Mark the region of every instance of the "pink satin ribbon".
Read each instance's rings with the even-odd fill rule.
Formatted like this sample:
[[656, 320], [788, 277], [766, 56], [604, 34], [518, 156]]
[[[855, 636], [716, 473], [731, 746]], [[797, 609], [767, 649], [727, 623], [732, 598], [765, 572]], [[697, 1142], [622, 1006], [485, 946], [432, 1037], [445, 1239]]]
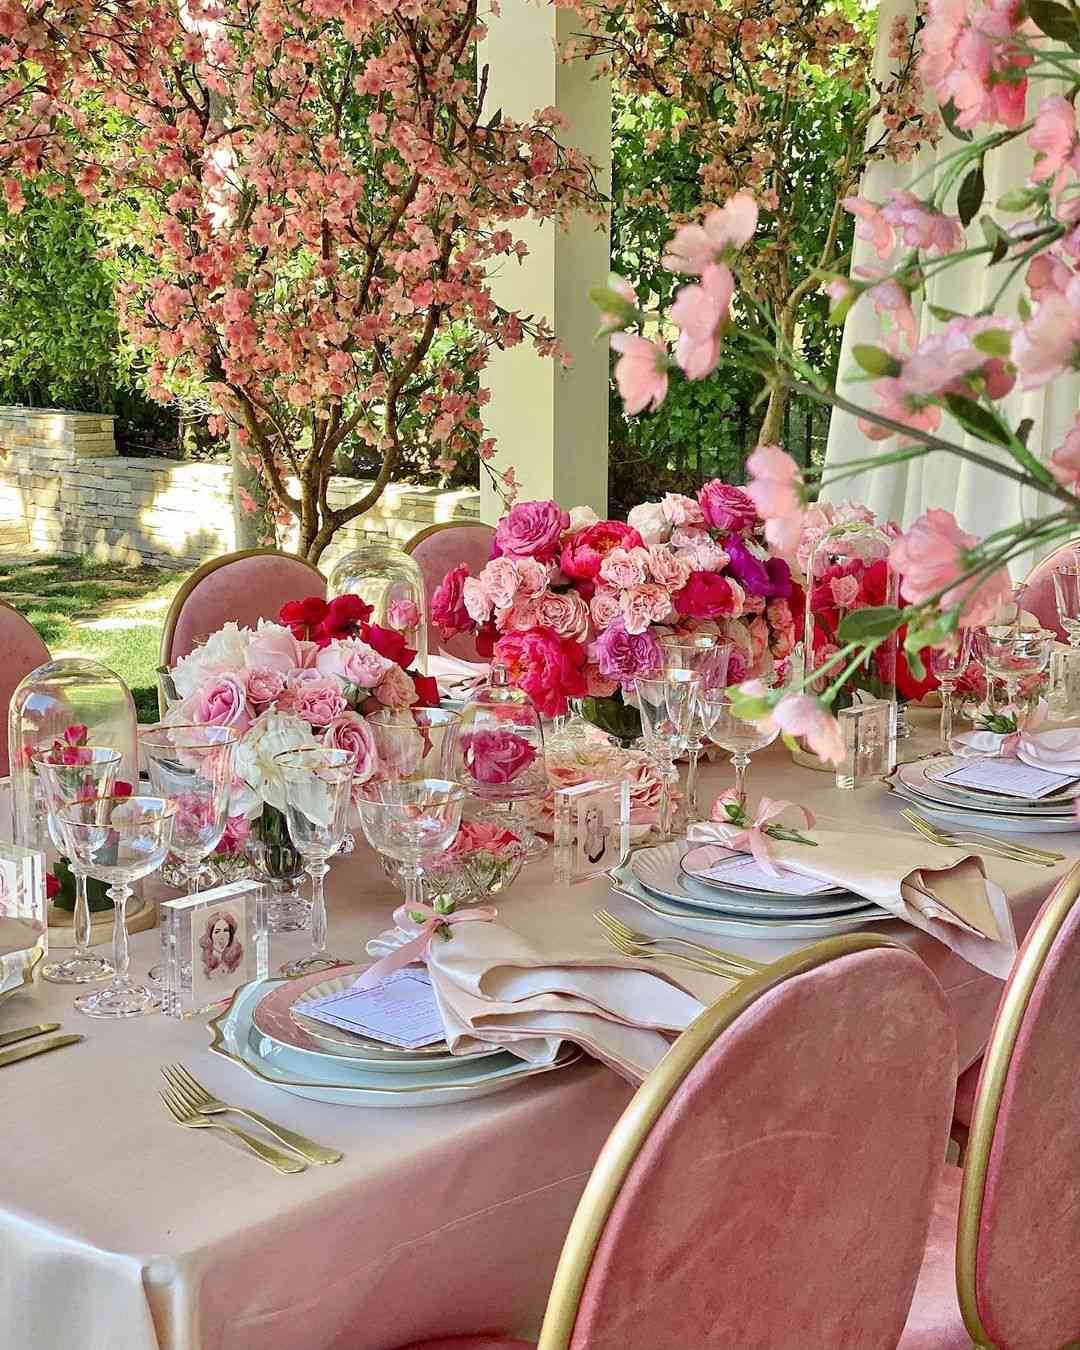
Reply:
[[473, 921], [491, 922], [498, 914], [494, 906], [477, 906], [443, 915], [422, 903], [410, 906], [401, 906], [393, 913], [394, 922], [399, 928], [412, 921], [409, 916], [413, 913], [423, 914], [424, 920], [415, 937], [397, 949], [377, 961], [354, 982], [353, 989], [362, 990], [373, 987], [393, 972], [417, 961], [426, 962], [432, 939], [441, 926]]
[[771, 876], [778, 876], [782, 873], [769, 855], [764, 828], [791, 807], [802, 814], [806, 828], [812, 828], [815, 822], [814, 814], [808, 809], [786, 800], [761, 797], [750, 826], [742, 829], [733, 825], [726, 825], [722, 822], [709, 822], [718, 832], [722, 832], [721, 841], [735, 850], [749, 850], [757, 863]]
[[[1024, 761], [1053, 772], [1053, 760], [1046, 762], [1047, 751], [1058, 758], [1059, 762], [1080, 760], [1080, 730], [1065, 735], [1060, 731], [1041, 734], [1038, 730], [1048, 718], [1049, 712], [1046, 702], [1041, 700], [1022, 728], [1015, 732], [1006, 734], [983, 731], [963, 733], [953, 738], [951, 747], [961, 758], [976, 756], [1024, 758], [1020, 751], [1026, 749], [1031, 758]], [[1052, 741], [1043, 738], [1053, 737]]]

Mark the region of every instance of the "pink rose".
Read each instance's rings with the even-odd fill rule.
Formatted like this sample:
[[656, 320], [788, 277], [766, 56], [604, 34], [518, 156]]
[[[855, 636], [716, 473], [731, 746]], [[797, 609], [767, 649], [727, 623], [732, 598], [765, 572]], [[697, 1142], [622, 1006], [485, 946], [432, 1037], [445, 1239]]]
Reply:
[[699, 503], [686, 495], [677, 493], [667, 493], [662, 500], [661, 507], [672, 527], [691, 526], [701, 526], [704, 522], [704, 513]]
[[498, 553], [512, 557], [532, 557], [549, 562], [557, 555], [562, 534], [569, 527], [569, 516], [553, 500], [518, 502], [496, 525], [495, 546]]
[[445, 640], [470, 629], [472, 621], [464, 603], [463, 586], [470, 574], [467, 564], [463, 563], [449, 571], [431, 596], [431, 620]]
[[263, 623], [249, 642], [244, 661], [249, 668], [275, 669], [286, 675], [303, 666], [303, 651], [300, 643], [288, 628], [273, 623]]
[[757, 518], [757, 509], [754, 502], [746, 492], [739, 488], [725, 484], [720, 479], [714, 479], [704, 485], [697, 495], [706, 521], [712, 528], [726, 532], [740, 532], [752, 526]]
[[252, 718], [247, 704], [244, 686], [237, 677], [225, 674], [211, 676], [184, 704], [185, 715], [194, 723], [234, 727], [239, 735], [243, 735], [250, 725]]
[[382, 705], [399, 710], [412, 706], [418, 698], [413, 680], [398, 665], [392, 665], [374, 690], [375, 697]]
[[628, 633], [637, 634], [645, 632], [652, 624], [665, 622], [672, 614], [672, 596], [666, 587], [653, 583], [644, 583], [629, 588], [622, 594], [620, 603], [622, 616]]
[[244, 680], [246, 697], [251, 704], [260, 705], [271, 703], [282, 695], [286, 685], [286, 677], [281, 671], [267, 667], [250, 667], [245, 671]]
[[496, 611], [507, 608], [512, 604], [519, 589], [519, 579], [517, 566], [513, 557], [501, 556], [487, 563], [480, 573], [478, 579], [484, 595], [491, 606]]
[[686, 586], [671, 598], [679, 614], [693, 618], [735, 617], [741, 612], [743, 594], [741, 588], [728, 579], [711, 572], [696, 571], [691, 574]]
[[664, 546], [655, 546], [648, 549], [648, 571], [653, 581], [671, 591], [679, 590], [685, 585], [692, 570], [687, 561], [671, 549]]
[[600, 566], [599, 578], [617, 590], [640, 584], [646, 580], [649, 557], [647, 551], [642, 548], [616, 548], [607, 554]]
[[829, 585], [834, 604], [841, 608], [850, 608], [859, 597], [860, 587], [858, 578], [852, 575], [831, 578]]
[[537, 625], [538, 621], [539, 602], [537, 598], [522, 594], [516, 597], [510, 607], [497, 611], [495, 621], [498, 632], [524, 632]]
[[562, 638], [568, 638], [580, 642], [586, 639], [589, 629], [589, 608], [578, 593], [572, 590], [564, 593], [547, 592], [539, 597], [535, 613], [535, 624], [549, 629]]
[[462, 586], [462, 604], [470, 620], [477, 625], [482, 625], [490, 621], [492, 613], [492, 601], [481, 579], [469, 576], [464, 578]]
[[961, 530], [951, 512], [933, 508], [918, 519], [912, 527], [893, 544], [889, 557], [890, 566], [901, 574], [901, 596], [913, 604], [920, 604], [941, 591], [938, 607], [944, 611], [961, 604], [960, 624], [964, 626], [976, 626], [989, 622], [997, 606], [1011, 601], [1012, 591], [1008, 571], [999, 569], [980, 580], [960, 580], [967, 565], [967, 554], [977, 546], [977, 539]]
[[541, 562], [534, 558], [515, 559], [518, 586], [522, 594], [535, 597], [541, 595], [547, 587], [552, 570], [550, 565]]
[[315, 663], [315, 668], [322, 677], [340, 681], [346, 687], [352, 686], [367, 690], [375, 687], [394, 663], [380, 654], [368, 643], [358, 638], [333, 639], [327, 646], [319, 651]]
[[405, 631], [416, 628], [420, 622], [420, 612], [416, 603], [411, 600], [399, 599], [391, 602], [388, 612], [388, 619], [390, 626]]
[[607, 520], [585, 528], [570, 536], [563, 544], [560, 561], [561, 571], [570, 579], [595, 580], [599, 574], [602, 562], [609, 553], [618, 548], [626, 550], [643, 547], [643, 541], [637, 530], [622, 522]]
[[311, 678], [301, 679], [294, 683], [288, 692], [287, 701], [289, 710], [314, 727], [325, 727], [349, 707], [336, 679], [321, 676], [314, 672], [306, 672]]
[[603, 588], [598, 588], [594, 593], [589, 603], [591, 616], [595, 626], [599, 631], [607, 628], [610, 624], [621, 612], [620, 599], [616, 592]]
[[329, 748], [346, 751], [354, 757], [354, 785], [367, 782], [378, 769], [378, 758], [374, 735], [367, 721], [356, 712], [347, 711], [337, 715], [327, 724], [323, 737], [323, 743]]
[[537, 751], [529, 740], [507, 729], [487, 729], [473, 732], [460, 737], [466, 770], [476, 782], [486, 784], [509, 784], [536, 760]]

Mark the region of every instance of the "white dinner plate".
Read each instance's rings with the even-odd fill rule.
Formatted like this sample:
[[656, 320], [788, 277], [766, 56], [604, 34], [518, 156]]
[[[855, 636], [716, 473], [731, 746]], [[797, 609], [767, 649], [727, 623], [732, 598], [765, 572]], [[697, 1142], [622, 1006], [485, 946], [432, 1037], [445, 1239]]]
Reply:
[[[677, 840], [640, 850], [632, 855], [631, 862], [635, 875], [644, 885], [651, 886], [654, 880], [664, 882], [684, 871], [681, 867], [682, 857], [695, 848], [685, 840]], [[698, 878], [691, 878], [699, 883], [722, 889], [729, 894], [765, 898], [776, 898], [785, 901], [816, 901], [825, 896], [849, 895], [840, 886], [833, 886], [812, 896], [794, 896], [760, 887], [754, 887], [725, 882], [705, 882]]]
[[945, 765], [945, 770], [962, 762], [958, 757], [940, 757], [935, 760], [917, 761], [899, 765], [895, 772], [896, 779], [908, 792], [926, 800], [978, 812], [1027, 818], [1035, 817], [1066, 818], [1072, 815], [1075, 803], [1061, 799], [1030, 801], [981, 792], [954, 785], [939, 779], [934, 764]]
[[[917, 761], [927, 780], [970, 798], [1000, 806], [1023, 809], [1043, 807], [1057, 807], [1070, 806], [1080, 795], [1080, 782], [1068, 783], [1052, 793], [1041, 797], [1022, 797], [986, 788], [951, 783], [946, 776], [972, 761], [960, 756], [936, 755], [922, 761]], [[1021, 767], [1033, 767], [1019, 762]]]
[[817, 918], [777, 919], [754, 919], [709, 912], [697, 907], [696, 901], [689, 905], [658, 896], [642, 885], [633, 875], [626, 864], [608, 873], [619, 893], [656, 915], [690, 931], [757, 941], [810, 941], [851, 931], [894, 918], [888, 912], [872, 904], [858, 913]]
[[896, 796], [918, 808], [920, 813], [947, 823], [985, 831], [1039, 834], [1076, 832], [1080, 827], [1080, 821], [1074, 815], [1062, 816], [1046, 816], [1030, 814], [1022, 816], [1008, 815], [975, 810], [930, 800], [905, 788], [900, 782], [894, 781], [889, 784], [890, 789]]
[[254, 982], [239, 989], [230, 1008], [209, 1022], [211, 1051], [237, 1064], [254, 1077], [302, 1098], [342, 1105], [393, 1108], [444, 1105], [471, 1100], [508, 1089], [527, 1078], [567, 1066], [581, 1057], [579, 1047], [565, 1043], [552, 1063], [537, 1066], [512, 1056], [513, 1064], [492, 1069], [483, 1062], [417, 1078], [370, 1070], [358, 1065], [345, 1066], [349, 1081], [342, 1081], [343, 1067], [339, 1060], [331, 1072], [313, 1064], [298, 1072], [290, 1057], [291, 1052], [262, 1036], [252, 1024], [253, 1008], [266, 989], [266, 982]]

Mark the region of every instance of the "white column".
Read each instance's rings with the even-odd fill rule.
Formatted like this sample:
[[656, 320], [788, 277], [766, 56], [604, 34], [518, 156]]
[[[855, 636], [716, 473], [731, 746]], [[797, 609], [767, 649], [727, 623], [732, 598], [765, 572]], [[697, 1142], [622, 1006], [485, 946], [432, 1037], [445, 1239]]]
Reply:
[[[605, 283], [609, 268], [609, 229], [578, 215], [564, 231], [547, 222], [521, 221], [511, 227], [531, 250], [521, 265], [505, 260], [492, 285], [498, 302], [517, 312], [546, 318], [574, 361], [568, 369], [538, 354], [528, 340], [510, 351], [496, 351], [482, 377], [493, 395], [485, 411], [485, 424], [498, 443], [495, 465], [513, 466], [521, 486], [520, 499], [553, 498], [563, 506], [590, 505], [603, 517], [607, 504], [608, 444], [608, 349], [606, 341], [594, 342], [599, 315], [587, 296], [590, 288]], [[502, 0], [501, 15], [488, 20], [489, 34], [478, 49], [479, 67], [489, 66], [486, 117], [501, 107], [508, 118], [528, 120], [536, 110], [553, 105], [569, 119], [559, 139], [587, 153], [599, 167], [599, 190], [610, 193], [610, 80], [591, 78], [596, 63], [560, 61], [558, 53], [582, 26], [578, 14], [543, 0]], [[486, 473], [481, 476], [482, 518], [494, 522], [503, 509]]]

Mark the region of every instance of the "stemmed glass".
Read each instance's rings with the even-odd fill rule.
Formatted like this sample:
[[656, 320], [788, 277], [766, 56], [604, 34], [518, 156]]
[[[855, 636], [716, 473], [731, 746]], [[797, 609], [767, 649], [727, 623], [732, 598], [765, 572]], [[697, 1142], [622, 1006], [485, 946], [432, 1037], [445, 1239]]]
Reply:
[[1064, 564], [1053, 570], [1052, 575], [1058, 614], [1062, 626], [1067, 633], [1069, 645], [1073, 647], [1080, 647], [1080, 564], [1074, 556], [1073, 561]]
[[[670, 721], [686, 728], [680, 738], [680, 749], [687, 752], [689, 761], [686, 790], [688, 820], [692, 822], [700, 818], [697, 794], [698, 759], [705, 744], [704, 737], [706, 729], [703, 720], [703, 696], [711, 691], [722, 690], [726, 685], [732, 644], [709, 634], [691, 638], [660, 640], [665, 672], [669, 677], [668, 714]], [[688, 675], [697, 676], [697, 682], [692, 691]]]
[[735, 770], [735, 791], [741, 807], [746, 805], [746, 776], [752, 754], [769, 746], [779, 736], [779, 728], [770, 724], [769, 719], [755, 720], [743, 719], [734, 713], [731, 700], [731, 690], [715, 690], [702, 693], [702, 716], [706, 729], [706, 735], [719, 747], [732, 753], [731, 762]]
[[156, 871], [168, 855], [175, 809], [170, 801], [156, 796], [101, 796], [88, 801], [67, 804], [59, 813], [62, 833], [73, 862], [89, 875], [109, 884], [109, 896], [114, 905], [113, 948], [114, 978], [105, 989], [76, 997], [74, 1007], [88, 1016], [107, 1018], [129, 1017], [156, 1009], [160, 1005], [158, 993], [130, 981], [126, 910], [133, 882]]
[[48, 829], [53, 845], [62, 855], [68, 855], [75, 881], [75, 904], [73, 918], [74, 951], [69, 958], [47, 962], [42, 968], [42, 976], [51, 982], [81, 984], [109, 978], [114, 969], [106, 959], [90, 951], [91, 918], [87, 893], [87, 872], [70, 853], [62, 832], [59, 814], [68, 804], [111, 795], [122, 757], [119, 752], [106, 747], [81, 746], [49, 750], [33, 755], [32, 762], [42, 787], [48, 811]]
[[[660, 829], [662, 834], [669, 835], [673, 829], [673, 789], [678, 783], [678, 773], [675, 762], [680, 742], [680, 730], [667, 714], [672, 682], [663, 670], [651, 670], [635, 678], [635, 693], [642, 726], [642, 743], [658, 765], [663, 783]], [[700, 684], [699, 677], [687, 672], [689, 679], [684, 682], [675, 681], [686, 689], [688, 697], [683, 699], [687, 722], [693, 710], [694, 687]]]
[[962, 628], [957, 630], [946, 645], [932, 648], [930, 654], [931, 671], [939, 683], [942, 701], [942, 710], [940, 722], [940, 739], [947, 748], [952, 738], [954, 715], [954, 694], [959, 679], [970, 663], [973, 637], [973, 629]]
[[358, 807], [364, 833], [373, 848], [398, 860], [405, 885], [406, 906], [415, 906], [423, 901], [422, 870], [450, 846], [458, 832], [466, 789], [456, 782], [434, 778], [382, 781], [370, 786], [374, 797], [362, 799]]
[[394, 780], [415, 777], [450, 778], [461, 718], [456, 711], [438, 708], [417, 708], [401, 711], [382, 709], [368, 716], [367, 721], [373, 732], [381, 776]]
[[349, 751], [321, 748], [306, 748], [282, 752], [275, 756], [284, 784], [286, 814], [290, 838], [303, 859], [312, 882], [311, 953], [286, 964], [282, 972], [288, 976], [308, 974], [343, 964], [343, 960], [329, 955], [327, 951], [327, 920], [323, 881], [329, 869], [329, 860], [339, 849], [345, 833], [347, 815], [352, 799], [351, 793], [355, 759]]
[[[152, 787], [159, 796], [171, 798], [176, 808], [170, 849], [179, 859], [188, 894], [196, 895], [204, 862], [220, 844], [227, 825], [234, 749], [238, 738], [233, 728], [200, 724], [164, 724], [140, 730], [139, 741]], [[151, 967], [147, 978], [156, 983], [164, 982], [164, 963]]]
[[988, 677], [1001, 679], [1005, 685], [1007, 703], [1017, 710], [1019, 701], [1020, 685], [1023, 679], [1041, 673], [1047, 666], [1055, 638], [1053, 633], [1043, 629], [1023, 629], [1010, 625], [994, 625], [979, 630], [976, 639], [978, 651]]

